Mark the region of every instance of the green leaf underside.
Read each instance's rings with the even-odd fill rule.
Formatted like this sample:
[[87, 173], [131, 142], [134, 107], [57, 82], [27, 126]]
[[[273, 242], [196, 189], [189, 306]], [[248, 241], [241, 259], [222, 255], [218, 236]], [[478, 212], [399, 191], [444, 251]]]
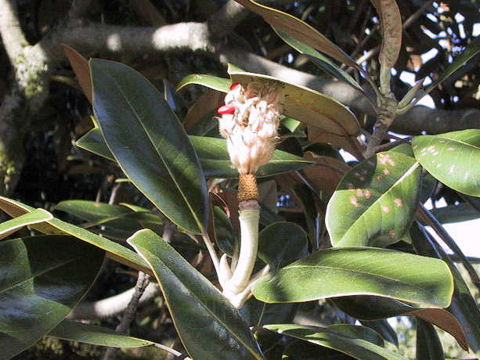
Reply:
[[363, 92], [363, 90], [359, 84], [354, 80], [352, 76], [321, 54], [316, 50], [310, 46], [298, 40], [281, 30], [277, 29], [274, 26], [273, 29], [282, 40], [300, 53], [308, 57], [312, 60], [314, 64], [318, 66], [323, 70], [327, 72], [331, 75], [349, 84], [353, 87]]
[[415, 156], [420, 163], [430, 174], [443, 183], [453, 189], [471, 196], [480, 196], [480, 166], [474, 166], [480, 159], [480, 130], [473, 129], [453, 132], [431, 136], [419, 136], [414, 138], [412, 142]]
[[348, 65], [362, 72], [364, 72], [362, 68], [340, 48], [329, 40], [329, 39], [312, 27], [303, 21], [293, 16], [281, 11], [266, 6], [250, 0], [235, 0], [250, 10], [262, 16], [264, 20], [272, 26], [285, 32], [289, 35], [330, 56], [340, 62]]
[[275, 325], [266, 325], [265, 328], [279, 333], [283, 335], [289, 336], [338, 351], [359, 360], [408, 360], [398, 354], [363, 339], [354, 337], [324, 328], [292, 324], [283, 324]]
[[160, 285], [179, 336], [187, 351], [193, 359], [202, 360], [217, 359], [222, 360], [263, 359], [247, 326], [243, 321], [238, 313], [213, 285], [184, 259], [169, 245], [153, 232], [148, 230], [141, 230], [132, 236], [128, 241], [144, 258], [150, 265]]
[[236, 71], [229, 68], [228, 72], [234, 83], [240, 83], [245, 84], [256, 81], [261, 82], [277, 83], [279, 87], [284, 95], [283, 110], [283, 114], [305, 123], [319, 128], [328, 133], [345, 137], [358, 135], [360, 131], [360, 126], [354, 114], [347, 108], [335, 99], [318, 92], [302, 86], [293, 84], [270, 76], [252, 73]]
[[[234, 178], [238, 177], [238, 171], [231, 166], [227, 148], [226, 140], [218, 138], [194, 136], [188, 136], [195, 149], [206, 177], [229, 178]], [[315, 163], [292, 154], [279, 150], [275, 150], [271, 159], [267, 164], [259, 168], [256, 174], [257, 177], [264, 177], [302, 169]], [[100, 129], [94, 128], [77, 141], [78, 146], [110, 160], [114, 160], [113, 156], [106, 145], [102, 136]]]
[[77, 341], [82, 343], [86, 343], [94, 345], [111, 347], [126, 348], [134, 348], [152, 345], [153, 343], [147, 340], [137, 338], [120, 334], [111, 329], [93, 325], [68, 320], [64, 320], [54, 329], [47, 335], [49, 336], [70, 341]]
[[10, 235], [24, 227], [30, 225], [43, 222], [51, 219], [54, 217], [49, 212], [43, 209], [36, 209], [31, 212], [23, 215], [19, 217], [6, 221], [0, 224], [0, 240]]
[[384, 247], [399, 241], [405, 233], [412, 220], [417, 205], [420, 189], [421, 169], [418, 163], [412, 158], [396, 151], [389, 151], [363, 161], [348, 172], [340, 182], [327, 207], [326, 222], [333, 246], [375, 246]]
[[[140, 256], [131, 250], [117, 243], [95, 234], [89, 231], [74, 225], [67, 223], [56, 218], [54, 218], [45, 222], [31, 225], [32, 228], [44, 234], [68, 234], [93, 245], [107, 252], [107, 255], [116, 261], [139, 270], [149, 272], [148, 267]], [[12, 217], [17, 217], [35, 210], [32, 207], [4, 197], [0, 197], [0, 209], [4, 211]]]
[[445, 307], [449, 305], [453, 289], [452, 275], [444, 262], [434, 259], [386, 249], [362, 247], [354, 248], [341, 247], [318, 251], [281, 269], [274, 275], [267, 275], [260, 279], [253, 289], [254, 296], [259, 300], [270, 303], [289, 302], [301, 302], [333, 297], [356, 295], [376, 295], [405, 301], [425, 307]]
[[154, 86], [139, 73], [127, 66], [116, 62], [94, 59], [90, 63], [94, 94], [94, 111], [106, 143], [111, 152], [126, 175], [145, 196], [173, 222], [185, 230], [195, 233], [203, 233], [208, 221], [208, 196], [205, 179], [196, 154], [182, 126]]
[[[7, 240], [0, 242], [0, 272], [2, 276], [0, 284], [0, 359], [9, 359], [34, 344], [43, 336], [47, 334], [61, 322], [86, 293], [95, 279], [103, 263], [104, 252], [72, 237], [51, 235]], [[88, 258], [89, 267], [84, 266]]]
[[200, 85], [215, 90], [222, 92], [228, 92], [233, 82], [229, 79], [203, 74], [190, 74], [181, 80], [177, 87], [177, 91], [179, 91], [185, 87], [189, 85]]
[[328, 330], [339, 333], [345, 336], [350, 337], [361, 339], [368, 341], [376, 345], [384, 347], [384, 340], [381, 335], [374, 330], [370, 328], [363, 326], [358, 325], [342, 324], [334, 324], [326, 327]]

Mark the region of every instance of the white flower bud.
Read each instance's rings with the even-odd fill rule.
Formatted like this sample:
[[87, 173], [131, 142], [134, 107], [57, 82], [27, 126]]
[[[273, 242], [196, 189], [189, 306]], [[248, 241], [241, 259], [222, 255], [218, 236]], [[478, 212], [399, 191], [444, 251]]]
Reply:
[[220, 107], [219, 112], [223, 115], [219, 119], [219, 130], [221, 135], [227, 139], [229, 155], [233, 166], [238, 169], [240, 174], [253, 174], [263, 165], [269, 161], [273, 153], [278, 136], [277, 131], [279, 124], [279, 117], [282, 110], [283, 95], [279, 86], [275, 83], [263, 82], [252, 82], [245, 86], [233, 86], [226, 96], [225, 101], [226, 106]]

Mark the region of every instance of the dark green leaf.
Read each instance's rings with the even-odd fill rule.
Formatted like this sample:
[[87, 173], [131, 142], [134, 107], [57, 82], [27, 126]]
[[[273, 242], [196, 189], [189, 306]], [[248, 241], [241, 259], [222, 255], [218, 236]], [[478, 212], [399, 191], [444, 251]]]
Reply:
[[209, 88], [215, 90], [222, 92], [228, 92], [231, 85], [232, 85], [232, 81], [229, 79], [222, 78], [210, 75], [198, 74], [190, 74], [181, 80], [181, 81], [177, 86], [177, 91], [179, 91], [186, 86], [194, 84], [204, 86]]
[[286, 13], [260, 4], [251, 0], [235, 0], [248, 9], [262, 16], [265, 21], [273, 27], [283, 31], [289, 35], [320, 51], [341, 62], [359, 70], [359, 71], [364, 72], [362, 68], [341, 49], [322, 34], [305, 22]]
[[362, 247], [358, 248], [343, 248], [322, 249], [281, 269], [274, 275], [268, 275], [260, 279], [253, 289], [253, 293], [259, 300], [271, 303], [282, 302], [300, 302], [332, 297], [352, 295], [375, 295], [407, 301], [424, 306], [437, 307], [445, 307], [449, 305], [453, 290], [452, 277], [447, 265], [443, 262], [429, 258], [386, 249]]
[[417, 205], [420, 187], [421, 169], [418, 163], [412, 158], [396, 151], [388, 151], [363, 161], [348, 172], [339, 184], [327, 207], [326, 222], [333, 246], [373, 246], [384, 247], [399, 241], [408, 229], [413, 217]]
[[[207, 137], [190, 136], [190, 140], [194, 146], [200, 160], [206, 176], [208, 177], [229, 178], [238, 177], [238, 171], [232, 168], [228, 153], [226, 141], [222, 139]], [[271, 160], [265, 165], [259, 168], [256, 174], [257, 177], [264, 177], [296, 170], [312, 165], [312, 162], [302, 158], [280, 150], [275, 150]]]
[[353, 87], [363, 92], [363, 90], [359, 84], [352, 78], [352, 76], [321, 54], [316, 50], [310, 46], [294, 38], [283, 31], [273, 27], [273, 29], [281, 39], [289, 45], [300, 53], [306, 56], [312, 60], [314, 64], [318, 66], [323, 70], [333, 76], [349, 84]]
[[423, 167], [438, 180], [455, 190], [468, 195], [476, 196], [480, 196], [480, 167], [471, 165], [477, 160], [480, 160], [480, 130], [475, 129], [471, 129], [430, 136], [419, 136], [414, 138], [412, 142], [415, 156]]
[[214, 286], [184, 259], [169, 245], [153, 232], [149, 230], [141, 230], [129, 239], [129, 243], [141, 254], [151, 267], [159, 283], [166, 300], [176, 328], [184, 346], [192, 358], [199, 360], [223, 359], [227, 360], [246, 359], [255, 359], [259, 360], [263, 358], [251, 333], [239, 314]]
[[261, 231], [259, 235], [258, 252], [258, 257], [267, 264], [270, 265], [271, 270], [275, 271], [279, 268], [307, 255], [308, 249], [307, 235], [303, 229], [295, 223], [283, 222], [278, 222], [268, 226]]
[[0, 239], [3, 239], [19, 230], [25, 226], [40, 223], [52, 219], [53, 215], [47, 211], [43, 209], [36, 209], [31, 212], [12, 219], [4, 222], [0, 224]]
[[306, 326], [291, 324], [283, 325], [266, 325], [265, 328], [281, 333], [281, 334], [303, 340], [344, 353], [356, 359], [363, 360], [405, 360], [407, 359], [398, 354], [385, 349], [366, 340], [337, 332], [330, 329], [310, 326]]
[[416, 353], [416, 360], [443, 360], [444, 356], [441, 342], [439, 338], [437, 333], [434, 328], [431, 324], [420, 319], [417, 319], [417, 330]]
[[[228, 153], [226, 141], [223, 139], [208, 137], [188, 136], [198, 156], [205, 175], [207, 177], [230, 178], [238, 177], [238, 171], [232, 168]], [[260, 177], [270, 176], [286, 172], [298, 170], [313, 164], [313, 162], [280, 150], [275, 150], [271, 160], [265, 165], [259, 168], [256, 175]], [[111, 160], [114, 160], [109, 150], [104, 141], [99, 129], [96, 128], [91, 130], [76, 142], [79, 147]]]
[[423, 227], [420, 227], [421, 232], [412, 237], [415, 248], [418, 252], [424, 255], [440, 258], [444, 260], [448, 265], [453, 275], [454, 283], [454, 291], [451, 304], [448, 309], [462, 325], [465, 331], [469, 347], [477, 354], [480, 354], [480, 328], [478, 325], [480, 322], [480, 311], [467, 285], [455, 265], [442, 248]]
[[[142, 259], [136, 253], [125, 247], [112, 241], [77, 226], [67, 223], [56, 218], [54, 218], [45, 222], [31, 225], [32, 228], [45, 234], [67, 234], [75, 237], [106, 251], [108, 256], [114, 260], [142, 271], [149, 272], [148, 268]], [[17, 217], [30, 212], [34, 211], [34, 209], [24, 204], [4, 197], [0, 197], [0, 208], [12, 217]]]
[[154, 344], [147, 340], [137, 338], [120, 334], [110, 329], [102, 327], [68, 320], [64, 320], [54, 329], [47, 335], [64, 340], [75, 341], [101, 346], [124, 348], [132, 348], [148, 346]]
[[370, 321], [359, 321], [363, 326], [368, 327], [374, 330], [382, 336], [382, 338], [398, 347], [399, 344], [397, 335], [395, 331], [392, 327], [387, 320], [383, 319], [382, 320]]
[[348, 297], [341, 297], [332, 299], [332, 302], [343, 311], [353, 317], [362, 320], [376, 320], [399, 316], [414, 316], [434, 324], [452, 335], [465, 350], [467, 346], [466, 335], [462, 326], [456, 318], [451, 313], [444, 309], [430, 308], [421, 308], [396, 300], [379, 297], [367, 296], [350, 296]]
[[475, 38], [459, 56], [455, 58], [455, 59], [447, 68], [441, 76], [433, 83], [427, 88], [426, 93], [428, 93], [445, 80], [462, 67], [462, 66], [479, 52], [480, 52], [480, 38]]
[[374, 330], [370, 328], [362, 326], [346, 324], [335, 324], [325, 327], [329, 330], [336, 332], [345, 336], [365, 340], [379, 346], [384, 346], [384, 339]]
[[120, 166], [127, 176], [144, 195], [173, 222], [185, 230], [196, 233], [205, 232], [208, 220], [208, 195], [205, 179], [196, 154], [181, 124], [153, 85], [139, 73], [125, 65], [115, 62], [95, 59], [90, 61], [90, 65], [94, 92], [94, 111], [106, 143]]
[[104, 252], [72, 237], [51, 235], [7, 240], [0, 242], [0, 272], [2, 276], [0, 287], [0, 360], [9, 359], [34, 344], [43, 336], [47, 334], [61, 322], [86, 293], [95, 279], [103, 263]]

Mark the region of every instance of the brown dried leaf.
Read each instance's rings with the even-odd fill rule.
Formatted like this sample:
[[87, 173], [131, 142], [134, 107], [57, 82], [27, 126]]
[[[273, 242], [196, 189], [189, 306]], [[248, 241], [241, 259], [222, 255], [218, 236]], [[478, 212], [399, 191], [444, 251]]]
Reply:
[[315, 161], [318, 165], [306, 168], [303, 171], [306, 177], [312, 185], [326, 193], [329, 197], [334, 192], [338, 184], [343, 177], [345, 173], [349, 171], [350, 167], [346, 164], [334, 158], [326, 156], [318, 156], [310, 152], [306, 152], [304, 156], [307, 160]]
[[215, 110], [220, 106], [223, 105], [225, 94], [221, 92], [212, 89], [208, 89], [203, 95], [199, 97], [197, 101], [190, 107], [184, 119], [183, 124], [187, 132], [193, 128], [197, 123], [203, 119], [209, 114]]
[[80, 86], [90, 103], [92, 103], [92, 99], [93, 93], [91, 81], [90, 71], [87, 59], [80, 54], [76, 50], [65, 44], [61, 44], [62, 47], [71, 65], [73, 70], [77, 77]]
[[382, 45], [379, 57], [380, 63], [386, 67], [390, 68], [394, 66], [398, 58], [402, 41], [402, 22], [400, 12], [397, 4], [395, 0], [371, 0], [377, 11], [380, 17], [380, 21], [382, 30]]

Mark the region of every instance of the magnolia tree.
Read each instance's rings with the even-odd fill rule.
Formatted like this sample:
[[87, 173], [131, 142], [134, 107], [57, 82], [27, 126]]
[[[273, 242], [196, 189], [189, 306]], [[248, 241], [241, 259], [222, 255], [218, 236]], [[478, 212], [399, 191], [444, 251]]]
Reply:
[[[397, 116], [405, 113], [477, 53], [480, 45], [477, 39], [451, 63], [443, 75], [425, 88], [421, 80], [399, 100], [392, 94], [390, 72], [397, 61], [402, 42], [402, 20], [395, 0], [372, 0], [380, 20], [382, 38], [377, 73], [365, 69], [310, 25], [288, 14], [249, 0], [236, 1], [261, 16], [287, 44], [341, 82], [361, 92], [378, 114], [371, 134], [348, 107], [331, 97], [298, 84], [295, 78], [287, 80], [242, 70], [242, 63], [229, 64], [226, 78], [205, 74], [190, 74], [177, 85], [179, 93], [194, 84], [209, 88], [184, 114], [177, 108], [177, 94], [166, 91], [164, 96], [139, 72], [118, 62], [99, 59], [87, 60], [67, 45], [64, 50], [93, 109], [93, 128], [77, 141], [77, 146], [109, 160], [121, 169], [125, 177], [118, 181], [132, 183], [151, 204], [150, 208], [127, 202], [118, 205], [78, 200], [63, 201], [55, 208], [86, 221], [78, 226], [61, 220], [48, 212], [2, 196], [0, 208], [13, 218], [0, 225], [0, 247], [1, 270], [0, 295], [0, 359], [11, 359], [46, 336], [108, 347], [103, 359], [115, 358], [115, 348], [154, 347], [172, 358], [201, 360], [222, 359], [407, 359], [384, 343], [398, 341], [386, 318], [403, 315], [417, 319], [417, 360], [445, 358], [435, 327], [450, 333], [461, 348], [474, 354], [480, 354], [480, 312], [454, 262], [462, 263], [474, 284], [480, 284], [475, 270], [433, 213], [423, 206], [438, 181], [468, 198], [480, 196], [480, 170], [475, 161], [480, 158], [480, 129], [399, 138], [388, 131]], [[106, 260], [117, 263], [137, 279], [136, 287], [117, 299], [124, 314], [115, 330], [93, 325], [86, 305], [80, 301], [88, 294]], [[154, 341], [126, 335], [138, 306], [154, 297], [159, 287], [181, 343], [176, 349]], [[316, 322], [313, 308], [322, 301], [338, 316], [331, 321]], [[28, 225], [32, 236], [16, 238], [13, 234]], [[95, 309], [109, 316], [116, 312], [100, 302]], [[440, 246], [427, 225], [444, 241], [451, 252]], [[340, 155], [348, 152], [354, 160], [347, 163]], [[311, 319], [308, 324], [298, 316], [300, 311]]]

